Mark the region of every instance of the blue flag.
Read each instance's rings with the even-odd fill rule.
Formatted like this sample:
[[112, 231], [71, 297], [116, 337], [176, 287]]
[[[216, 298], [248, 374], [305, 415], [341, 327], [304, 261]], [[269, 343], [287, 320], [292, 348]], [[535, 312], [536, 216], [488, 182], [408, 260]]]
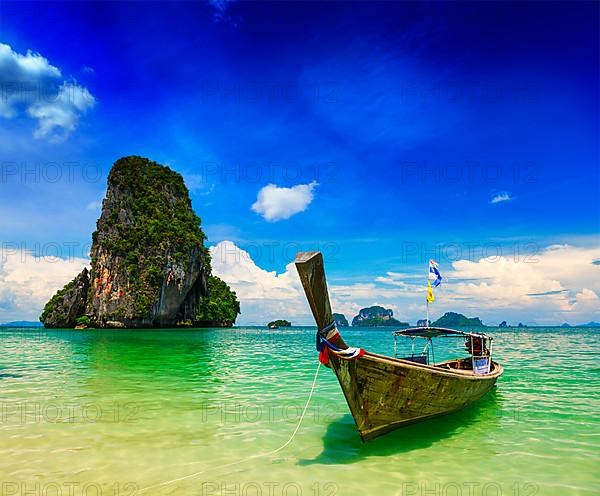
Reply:
[[442, 277], [440, 273], [438, 268], [438, 264], [433, 260], [429, 260], [429, 280], [432, 281], [432, 286], [436, 287], [440, 285], [442, 281]]

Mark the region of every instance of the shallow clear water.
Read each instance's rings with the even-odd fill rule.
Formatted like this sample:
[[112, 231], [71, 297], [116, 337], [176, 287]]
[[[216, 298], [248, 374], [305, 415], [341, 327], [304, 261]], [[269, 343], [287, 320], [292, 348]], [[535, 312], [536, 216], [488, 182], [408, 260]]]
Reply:
[[[496, 389], [476, 405], [464, 411], [402, 429], [364, 445], [360, 441], [339, 386], [330, 370], [322, 368], [308, 414], [292, 443], [278, 453], [261, 456], [283, 445], [293, 432], [308, 395], [318, 363], [314, 346], [314, 329], [304, 328], [270, 331], [252, 328], [188, 331], [72, 331], [0, 330], [0, 494], [115, 494], [290, 495], [332, 496], [354, 494], [424, 496], [532, 495], [600, 494], [600, 332], [593, 329], [487, 329], [495, 338], [494, 355], [506, 367]], [[393, 353], [393, 340], [388, 329], [343, 329], [347, 343], [387, 354]]]

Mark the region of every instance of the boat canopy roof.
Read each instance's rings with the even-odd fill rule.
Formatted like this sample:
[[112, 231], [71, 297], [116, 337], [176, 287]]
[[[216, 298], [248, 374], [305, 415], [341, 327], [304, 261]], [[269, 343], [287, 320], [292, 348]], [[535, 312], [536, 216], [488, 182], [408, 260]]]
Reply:
[[444, 337], [482, 337], [486, 339], [493, 339], [489, 336], [482, 333], [476, 333], [450, 329], [437, 327], [416, 327], [395, 331], [393, 336], [421, 337], [425, 338]]

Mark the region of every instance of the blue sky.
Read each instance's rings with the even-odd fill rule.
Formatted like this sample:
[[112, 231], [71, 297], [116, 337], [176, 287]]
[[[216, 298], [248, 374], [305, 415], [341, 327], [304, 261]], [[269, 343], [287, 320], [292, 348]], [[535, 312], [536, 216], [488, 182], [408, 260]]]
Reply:
[[[325, 252], [330, 280], [350, 296], [339, 304], [346, 312], [376, 302], [388, 304], [409, 321], [423, 313], [421, 297], [393, 293], [387, 272], [415, 276], [426, 271], [426, 260], [435, 257], [455, 282], [464, 282], [466, 268], [452, 265], [463, 260], [477, 265], [486, 254], [509, 258], [519, 270], [526, 255], [547, 255], [549, 247], [558, 245], [580, 250], [591, 280], [582, 282], [572, 269], [532, 286], [531, 277], [513, 292], [536, 302], [508, 311], [510, 317], [542, 321], [594, 318], [599, 313], [592, 295], [586, 310], [576, 310], [577, 295], [587, 289], [597, 295], [596, 278], [600, 227], [598, 5], [592, 2], [510, 3], [184, 2], [166, 3], [0, 4], [0, 28], [2, 94], [0, 151], [3, 163], [0, 202], [0, 239], [33, 250], [56, 242], [65, 256], [65, 243], [89, 244], [110, 166], [120, 155], [139, 154], [169, 165], [184, 175], [212, 246], [227, 239], [248, 252], [259, 268], [284, 274], [296, 248], [320, 248]], [[465, 289], [460, 296], [447, 291], [450, 307], [470, 297], [474, 313], [485, 295]], [[8, 279], [4, 277], [4, 307], [7, 317], [18, 314]], [[480, 266], [497, 283], [506, 270]], [[73, 91], [64, 102], [51, 90], [62, 87]], [[531, 295], [559, 290], [563, 301]], [[57, 163], [63, 175], [52, 183], [47, 176], [54, 177], [51, 163]], [[73, 179], [66, 177], [66, 163], [75, 163]], [[17, 83], [50, 90], [26, 92]], [[479, 313], [497, 318], [492, 308]], [[373, 283], [370, 296], [360, 288]], [[549, 313], [558, 304], [565, 304], [559, 313]], [[537, 272], [548, 273], [536, 262]]]

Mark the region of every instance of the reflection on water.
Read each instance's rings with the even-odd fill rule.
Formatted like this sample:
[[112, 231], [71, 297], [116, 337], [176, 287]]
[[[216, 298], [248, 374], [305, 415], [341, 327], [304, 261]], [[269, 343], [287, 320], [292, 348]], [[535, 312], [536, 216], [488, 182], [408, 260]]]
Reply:
[[[485, 425], [485, 429], [492, 429], [497, 426], [501, 400], [494, 389], [479, 402], [460, 411], [456, 412], [424, 422], [407, 426], [375, 439], [367, 443], [363, 443], [357, 435], [353, 417], [348, 413], [329, 425], [323, 440], [323, 450], [314, 460], [301, 460], [300, 464], [308, 464], [321, 463], [327, 464], [354, 463], [366, 458], [376, 456], [387, 456], [432, 447], [437, 443], [475, 424]], [[480, 433], [485, 434], [485, 430]]]

